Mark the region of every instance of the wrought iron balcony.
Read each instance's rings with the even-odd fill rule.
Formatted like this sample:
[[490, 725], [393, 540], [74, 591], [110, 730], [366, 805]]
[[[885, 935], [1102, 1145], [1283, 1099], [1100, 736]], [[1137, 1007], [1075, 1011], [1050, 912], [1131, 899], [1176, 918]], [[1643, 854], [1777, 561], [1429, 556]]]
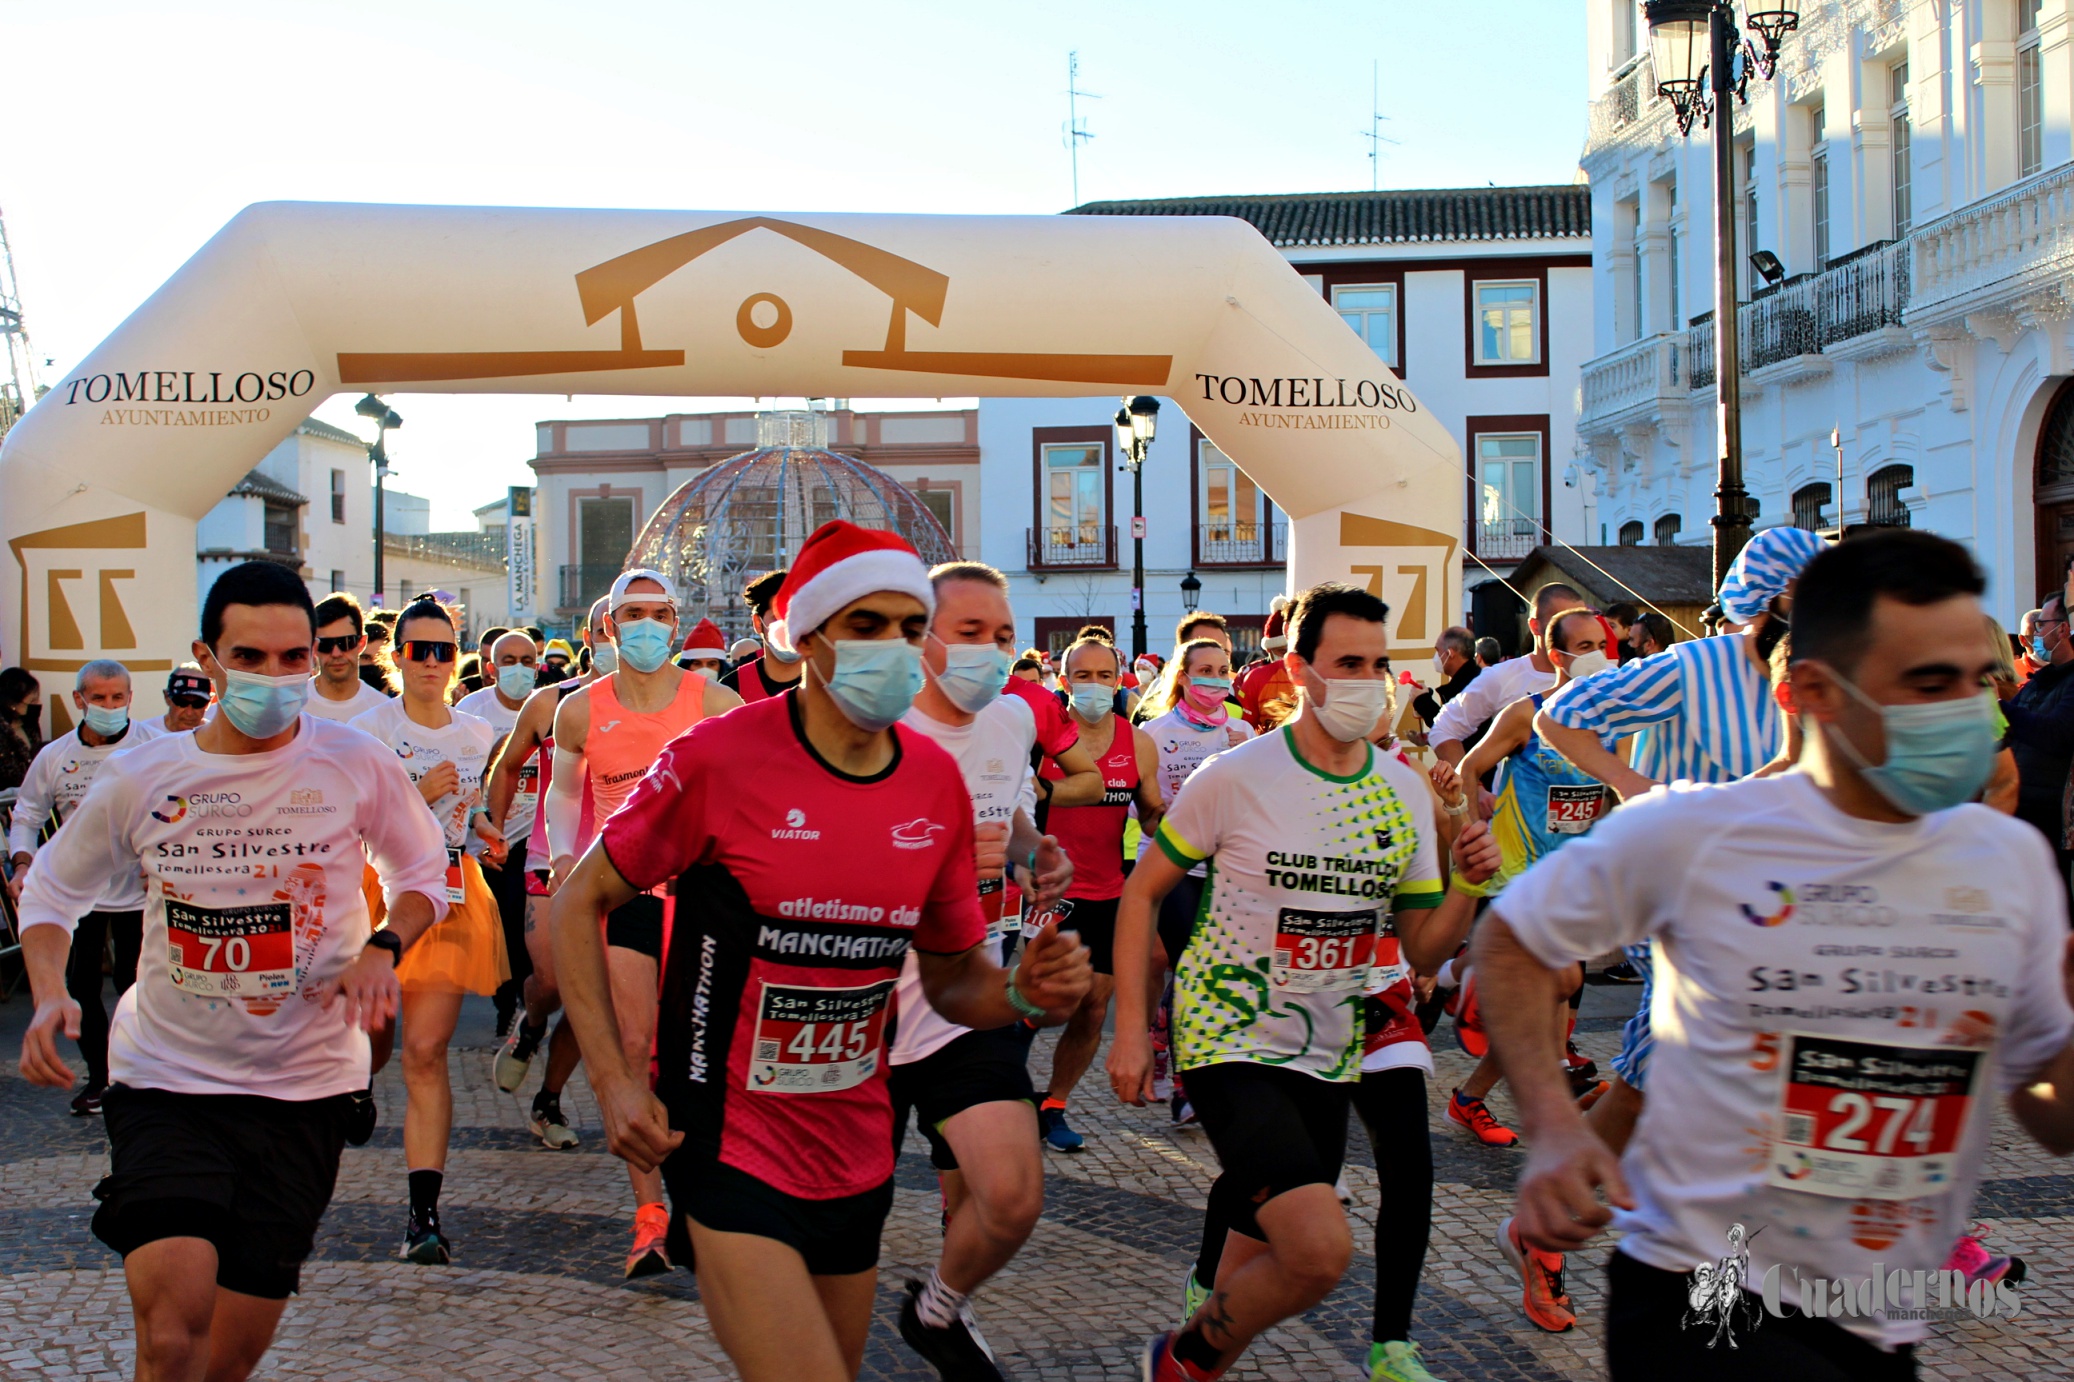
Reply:
[[1026, 530], [1027, 564], [1030, 569], [1078, 568], [1113, 569], [1117, 566], [1117, 532], [1116, 527], [1087, 523], [1048, 526]]
[[[1844, 257], [1819, 274], [1797, 276], [1743, 304], [1738, 313], [1741, 364], [1745, 375], [1796, 357], [1822, 354], [1881, 329], [1900, 326], [1910, 304], [1910, 242], [1879, 241]], [[1710, 313], [1695, 319], [1686, 334], [1689, 385], [1693, 390], [1712, 386], [1716, 373], [1713, 317]]]
[[1196, 566], [1206, 566], [1278, 565], [1287, 558], [1286, 524], [1267, 522], [1227, 522], [1203, 523], [1196, 525]]
[[1543, 541], [1539, 524], [1528, 518], [1513, 518], [1486, 522], [1478, 522], [1471, 525], [1472, 550], [1475, 555], [1489, 561], [1509, 561], [1523, 558]]

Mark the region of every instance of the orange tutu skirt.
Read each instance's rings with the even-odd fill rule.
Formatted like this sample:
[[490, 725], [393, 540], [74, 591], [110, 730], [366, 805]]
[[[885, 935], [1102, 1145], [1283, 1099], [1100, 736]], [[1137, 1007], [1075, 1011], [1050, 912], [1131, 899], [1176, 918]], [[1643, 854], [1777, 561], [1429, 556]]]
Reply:
[[[409, 946], [397, 967], [399, 982], [404, 990], [428, 992], [469, 992], [489, 996], [511, 977], [498, 909], [475, 858], [462, 858], [464, 901], [451, 903], [447, 917], [427, 931]], [[363, 888], [372, 927], [379, 930], [385, 923], [386, 908], [380, 879], [371, 866], [364, 869]]]

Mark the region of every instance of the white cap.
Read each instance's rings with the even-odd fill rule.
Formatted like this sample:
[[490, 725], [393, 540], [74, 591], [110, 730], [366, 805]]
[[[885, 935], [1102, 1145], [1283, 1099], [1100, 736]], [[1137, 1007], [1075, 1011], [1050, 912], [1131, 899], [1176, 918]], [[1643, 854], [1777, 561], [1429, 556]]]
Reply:
[[608, 611], [615, 614], [624, 605], [632, 603], [656, 603], [658, 597], [651, 593], [641, 592], [629, 593], [628, 588], [632, 583], [642, 580], [653, 581], [662, 587], [661, 600], [674, 608], [676, 603], [673, 585], [669, 578], [659, 571], [647, 568], [635, 568], [621, 573], [613, 582], [608, 597]]

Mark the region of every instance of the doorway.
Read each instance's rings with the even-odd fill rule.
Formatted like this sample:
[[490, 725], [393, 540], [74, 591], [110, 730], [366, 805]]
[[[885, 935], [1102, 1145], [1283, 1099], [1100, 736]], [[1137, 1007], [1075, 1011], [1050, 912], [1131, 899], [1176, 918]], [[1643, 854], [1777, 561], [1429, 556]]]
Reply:
[[2070, 565], [2074, 563], [2074, 379], [2063, 382], [2049, 407], [2039, 436], [2034, 483], [2034, 501], [2036, 517], [2036, 601], [2062, 588]]

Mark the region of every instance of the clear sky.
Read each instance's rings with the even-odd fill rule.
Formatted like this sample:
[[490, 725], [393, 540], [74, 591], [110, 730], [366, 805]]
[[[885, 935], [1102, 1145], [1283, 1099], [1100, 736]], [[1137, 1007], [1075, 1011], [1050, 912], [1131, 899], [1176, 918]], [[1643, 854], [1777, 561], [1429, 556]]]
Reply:
[[[1367, 189], [1371, 64], [1378, 64], [1386, 189], [1572, 181], [1586, 126], [1584, 13], [1577, 0], [1254, 0], [1115, 0], [1014, 5], [968, 0], [555, 1], [395, 0], [52, 4], [45, 0], [0, 0], [8, 101], [0, 195], [32, 335], [52, 385], [244, 204], [273, 199], [796, 211], [1049, 213], [1073, 204], [1065, 123], [1068, 52], [1078, 49], [1087, 141], [1080, 155], [1081, 200]], [[407, 423], [392, 445], [399, 487], [431, 498], [435, 527], [469, 527], [469, 509], [531, 479], [532, 422], [549, 417], [646, 415], [740, 400], [395, 396]], [[358, 430], [349, 395], [319, 408], [318, 416]]]

